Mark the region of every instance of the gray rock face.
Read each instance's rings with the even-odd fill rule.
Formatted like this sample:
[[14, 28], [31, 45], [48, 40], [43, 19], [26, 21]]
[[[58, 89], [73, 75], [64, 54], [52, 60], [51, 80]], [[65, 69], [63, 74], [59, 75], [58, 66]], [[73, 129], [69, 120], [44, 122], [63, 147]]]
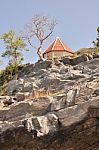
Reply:
[[93, 54], [93, 58], [99, 58], [99, 54]]
[[68, 107], [75, 105], [75, 98], [77, 91], [77, 89], [70, 89], [66, 94], [66, 95], [59, 96], [55, 97], [53, 97], [53, 100], [51, 104], [50, 105], [50, 111], [55, 111]]
[[13, 80], [9, 82], [7, 89], [7, 95], [9, 95], [10, 96], [15, 94], [18, 90], [18, 80]]
[[89, 59], [87, 55], [85, 54], [80, 56], [79, 56], [71, 60], [71, 64], [74, 65], [76, 65], [82, 62], [88, 61]]
[[74, 65], [73, 66], [83, 62], [88, 61], [94, 58], [98, 58], [98, 55], [94, 56], [90, 54], [84, 54], [75, 58], [72, 58], [68, 57], [64, 58], [60, 61], [64, 62], [62, 63], [66, 65], [66, 64], [70, 65]]
[[96, 89], [93, 94], [95, 94], [97, 97], [99, 94], [99, 89]]
[[75, 98], [77, 91], [77, 89], [72, 89], [68, 91], [67, 94], [66, 103], [67, 101], [67, 106], [70, 106], [75, 105]]
[[[64, 64], [58, 65], [51, 61], [39, 62], [33, 65], [26, 66], [23, 69], [22, 73], [20, 72], [18, 80], [13, 80], [8, 83], [8, 87], [7, 89], [8, 95], [0, 98], [0, 149], [3, 144], [7, 144], [7, 140], [14, 138], [14, 141], [18, 141], [17, 137], [21, 134], [23, 140], [25, 140], [24, 143], [27, 143], [32, 140], [33, 141], [39, 137], [44, 137], [52, 135], [53, 139], [56, 133], [60, 133], [61, 138], [62, 140], [63, 135], [61, 134], [61, 130], [66, 128], [70, 128], [76, 124], [83, 124], [85, 119], [87, 123], [88, 117], [90, 123], [87, 125], [84, 124], [84, 126], [88, 126], [89, 124], [93, 124], [90, 119], [88, 112], [90, 107], [95, 107], [99, 108], [99, 73], [98, 75], [99, 67], [99, 58], [91, 58], [91, 56], [86, 56], [85, 55], [75, 59], [73, 61], [69, 60], [76, 66], [66, 65], [64, 59]], [[9, 98], [8, 96], [9, 94], [13, 101], [10, 105], [4, 105], [3, 102]], [[76, 138], [81, 132], [83, 127], [81, 126], [79, 134], [78, 128], [76, 134], [72, 139], [68, 139], [69, 141], [73, 141], [75, 136]], [[97, 121], [99, 119], [95, 118], [99, 115], [95, 115], [94, 121], [98, 124]], [[39, 146], [39, 148], [36, 147], [36, 150], [43, 150], [45, 149]], [[80, 63], [81, 64], [76, 65], [79, 61], [84, 61]], [[71, 133], [75, 134], [73, 129]], [[35, 149], [35, 146], [30, 149]], [[89, 133], [90, 127], [88, 130], [88, 135]], [[86, 58], [86, 57], [88, 57], [88, 62]], [[68, 134], [66, 131], [66, 137]], [[96, 139], [94, 138], [91, 142]], [[6, 150], [5, 147], [2, 148]], [[79, 137], [80, 139], [83, 137]], [[17, 146], [12, 149], [16, 148]], [[11, 149], [12, 147], [8, 148]], [[69, 149], [64, 149], [67, 150]]]
[[25, 96], [24, 93], [18, 93], [20, 92], [16, 93], [16, 99], [17, 101], [21, 101], [25, 100]]
[[65, 64], [71, 65], [71, 58], [67, 57], [65, 59], [64, 57], [62, 61], [64, 65]]
[[45, 60], [47, 61], [41, 61], [34, 64], [29, 64], [25, 66], [19, 74], [19, 77], [22, 78], [23, 78], [24, 75], [25, 77], [29, 75], [33, 76], [34, 74], [35, 76], [35, 72], [36, 74], [39, 70], [43, 69], [47, 69], [51, 67], [53, 62], [49, 60]]
[[59, 127], [58, 122], [58, 117], [54, 114], [47, 114], [47, 115], [34, 118], [29, 118], [25, 121], [24, 122], [25, 127], [29, 132], [35, 130], [37, 135], [35, 136], [39, 136], [37, 137], [45, 135], [49, 133], [57, 131]]
[[[57, 97], [53, 98], [53, 102], [50, 104], [50, 111], [56, 111], [62, 109], [66, 107], [66, 96], [64, 95], [64, 96], [57, 96]], [[55, 98], [56, 98], [56, 99]], [[55, 99], [55, 100], [54, 100]]]
[[82, 55], [77, 57], [72, 59], [73, 58], [65, 57], [67, 58], [63, 58], [62, 63], [63, 61], [63, 64], [76, 65], [82, 62], [89, 61], [89, 59], [92, 59], [92, 57], [86, 54], [84, 54]]
[[81, 103], [78, 105], [76, 105], [62, 109], [57, 112], [54, 113], [58, 116], [58, 117], [63, 126], [68, 126], [72, 124], [81, 120], [83, 120], [84, 116], [85, 117], [89, 107], [92, 106], [96, 106], [96, 108], [99, 104], [99, 101], [98, 100], [99, 96], [98, 98], [95, 99], [93, 99], [93, 98], [86, 102]]

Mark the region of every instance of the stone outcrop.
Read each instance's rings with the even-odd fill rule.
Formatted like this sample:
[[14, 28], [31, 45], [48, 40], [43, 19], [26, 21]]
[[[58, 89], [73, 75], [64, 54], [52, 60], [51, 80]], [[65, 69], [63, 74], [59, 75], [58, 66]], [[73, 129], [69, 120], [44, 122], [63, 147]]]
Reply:
[[40, 61], [33, 65], [29, 64], [24, 67], [20, 72], [17, 80], [13, 80], [8, 83], [7, 96], [0, 97], [0, 150], [63, 150], [99, 150], [99, 58], [94, 58], [90, 56], [84, 55], [80, 57], [72, 60], [68, 59], [68, 64], [67, 61], [64, 57], [64, 62], [59, 64], [53, 61]]
[[[5, 127], [3, 127], [6, 131], [2, 134], [0, 134], [0, 146], [1, 150], [9, 150], [16, 149], [16, 150], [20, 149], [25, 150], [23, 149], [30, 150], [75, 150], [98, 150], [99, 148], [99, 123], [99, 108], [98, 106], [94, 106], [89, 109], [87, 114], [86, 117], [84, 117], [82, 121], [79, 122], [79, 121], [67, 127], [61, 127], [61, 125], [60, 123], [58, 127], [57, 124], [57, 117], [54, 118], [54, 121], [47, 125], [47, 129], [46, 128], [46, 123], [43, 122], [45, 121], [45, 122], [49, 123], [50, 121], [51, 120], [46, 120], [46, 116], [43, 118], [36, 120], [35, 119], [33, 120], [32, 118], [32, 123], [33, 121], [35, 125], [36, 124], [35, 128], [38, 129], [42, 130], [44, 128], [45, 133], [49, 130], [50, 132], [51, 130], [50, 134], [46, 134], [43, 136], [39, 136], [42, 134], [38, 132], [35, 131], [37, 130], [31, 130], [31, 120], [29, 120], [28, 118], [27, 122], [24, 122], [25, 126], [21, 125], [18, 128], [10, 126], [12, 125], [7, 125], [7, 123], [5, 123]], [[43, 121], [41, 125], [43, 125], [42, 127], [39, 127], [38, 120], [40, 121], [41, 122], [42, 120], [43, 119]], [[52, 119], [53, 117], [54, 116], [49, 116], [50, 118], [48, 119]], [[6, 126], [10, 128], [10, 130], [7, 129]], [[48, 129], [49, 125], [51, 125], [50, 128]], [[27, 127], [28, 125], [28, 129], [27, 131]], [[38, 138], [37, 136], [38, 133]]]
[[83, 62], [88, 61], [95, 58], [99, 58], [99, 55], [97, 54], [92, 54], [94, 55], [88, 54], [87, 53], [76, 57], [75, 58], [65, 57], [60, 61], [64, 63], [63, 64], [73, 65], [73, 66]]

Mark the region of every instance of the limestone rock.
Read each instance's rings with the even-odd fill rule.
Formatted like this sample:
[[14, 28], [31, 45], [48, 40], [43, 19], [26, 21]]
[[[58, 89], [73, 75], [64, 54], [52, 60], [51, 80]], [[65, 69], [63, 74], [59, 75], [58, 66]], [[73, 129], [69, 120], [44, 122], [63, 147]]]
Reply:
[[8, 106], [14, 103], [11, 98], [7, 100], [4, 100], [3, 102], [4, 106]]
[[14, 97], [16, 97], [16, 101], [19, 101], [17, 102], [25, 100], [25, 94], [23, 93], [18, 92], [17, 94], [16, 92], [16, 96]]
[[35, 130], [37, 134], [38, 138], [39, 136], [43, 136], [54, 131], [57, 131], [59, 127], [58, 122], [58, 117], [54, 114], [47, 114], [46, 116], [42, 116], [35, 118], [30, 118], [25, 121], [24, 122], [25, 127], [28, 131], [32, 131]]
[[96, 89], [93, 94], [95, 94], [97, 97], [99, 94], [99, 89]]
[[44, 60], [46, 61], [37, 62], [34, 66], [33, 71], [35, 71], [35, 72], [41, 69], [46, 69], [51, 68], [53, 62], [49, 60]]
[[79, 56], [71, 60], [71, 64], [74, 65], [76, 65], [82, 62], [87, 61], [89, 60], [88, 56], [85, 54], [80, 56]]
[[66, 99], [66, 103], [68, 107], [74, 105], [75, 105], [75, 98], [77, 91], [77, 89], [72, 89], [68, 91]]
[[10, 96], [15, 94], [18, 90], [18, 80], [11, 80], [8, 84], [7, 91], [7, 95], [9, 95]]
[[93, 54], [93, 58], [99, 58], [99, 54], [95, 54], [97, 53]]
[[54, 99], [50, 105], [50, 109], [49, 107], [50, 111], [56, 111], [62, 109], [66, 107], [66, 95], [63, 96], [58, 96], [53, 99], [57, 98], [56, 99], [55, 101]]
[[71, 58], [67, 57], [62, 59], [63, 64], [74, 65], [76, 65], [82, 62], [88, 61], [93, 58], [92, 57], [91, 55], [89, 56], [88, 54], [84, 54], [75, 58]]
[[66, 65], [66, 64], [71, 65], [71, 58], [70, 57], [66, 57], [62, 59], [63, 64]]
[[[40, 61], [34, 64], [28, 64], [24, 66], [18, 75], [18, 80], [13, 80], [8, 83], [7, 91], [8, 95], [0, 98], [0, 150], [10, 150], [14, 149], [18, 150], [20, 149], [25, 150], [29, 149], [30, 150], [67, 150], [71, 149], [76, 150], [95, 150], [99, 147], [97, 142], [99, 138], [99, 132], [98, 128], [99, 122], [99, 75], [99, 58], [91, 55], [86, 54], [75, 58], [63, 58], [57, 64], [52, 60]], [[8, 103], [10, 97], [12, 100], [13, 104], [9, 104], [5, 108], [3, 103], [4, 101]]]

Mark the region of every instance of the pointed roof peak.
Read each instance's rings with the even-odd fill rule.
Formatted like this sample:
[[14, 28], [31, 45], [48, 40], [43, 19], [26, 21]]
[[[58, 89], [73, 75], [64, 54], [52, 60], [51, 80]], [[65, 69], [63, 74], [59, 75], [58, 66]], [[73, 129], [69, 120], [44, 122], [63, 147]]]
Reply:
[[56, 38], [56, 39], [60, 39], [58, 35]]
[[72, 53], [73, 53], [71, 49], [57, 36], [53, 43], [48, 47], [44, 53], [48, 53], [54, 51], [66, 51]]

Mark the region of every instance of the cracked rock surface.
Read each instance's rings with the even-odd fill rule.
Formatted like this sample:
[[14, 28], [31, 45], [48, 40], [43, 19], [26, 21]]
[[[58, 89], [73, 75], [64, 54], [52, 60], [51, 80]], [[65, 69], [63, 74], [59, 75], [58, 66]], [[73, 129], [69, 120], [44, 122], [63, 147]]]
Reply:
[[[95, 58], [88, 60], [84, 55], [81, 59], [79, 58], [72, 60], [68, 60], [69, 63], [72, 62], [73, 64], [67, 64], [67, 58], [61, 61], [59, 64], [55, 64], [55, 62], [50, 60], [38, 62], [35, 64], [29, 64], [25, 66], [19, 73], [17, 80], [12, 80], [8, 83], [7, 90], [7, 95], [3, 96], [0, 96], [0, 150], [99, 150], [99, 58]], [[81, 60], [84, 62], [77, 63]]]

